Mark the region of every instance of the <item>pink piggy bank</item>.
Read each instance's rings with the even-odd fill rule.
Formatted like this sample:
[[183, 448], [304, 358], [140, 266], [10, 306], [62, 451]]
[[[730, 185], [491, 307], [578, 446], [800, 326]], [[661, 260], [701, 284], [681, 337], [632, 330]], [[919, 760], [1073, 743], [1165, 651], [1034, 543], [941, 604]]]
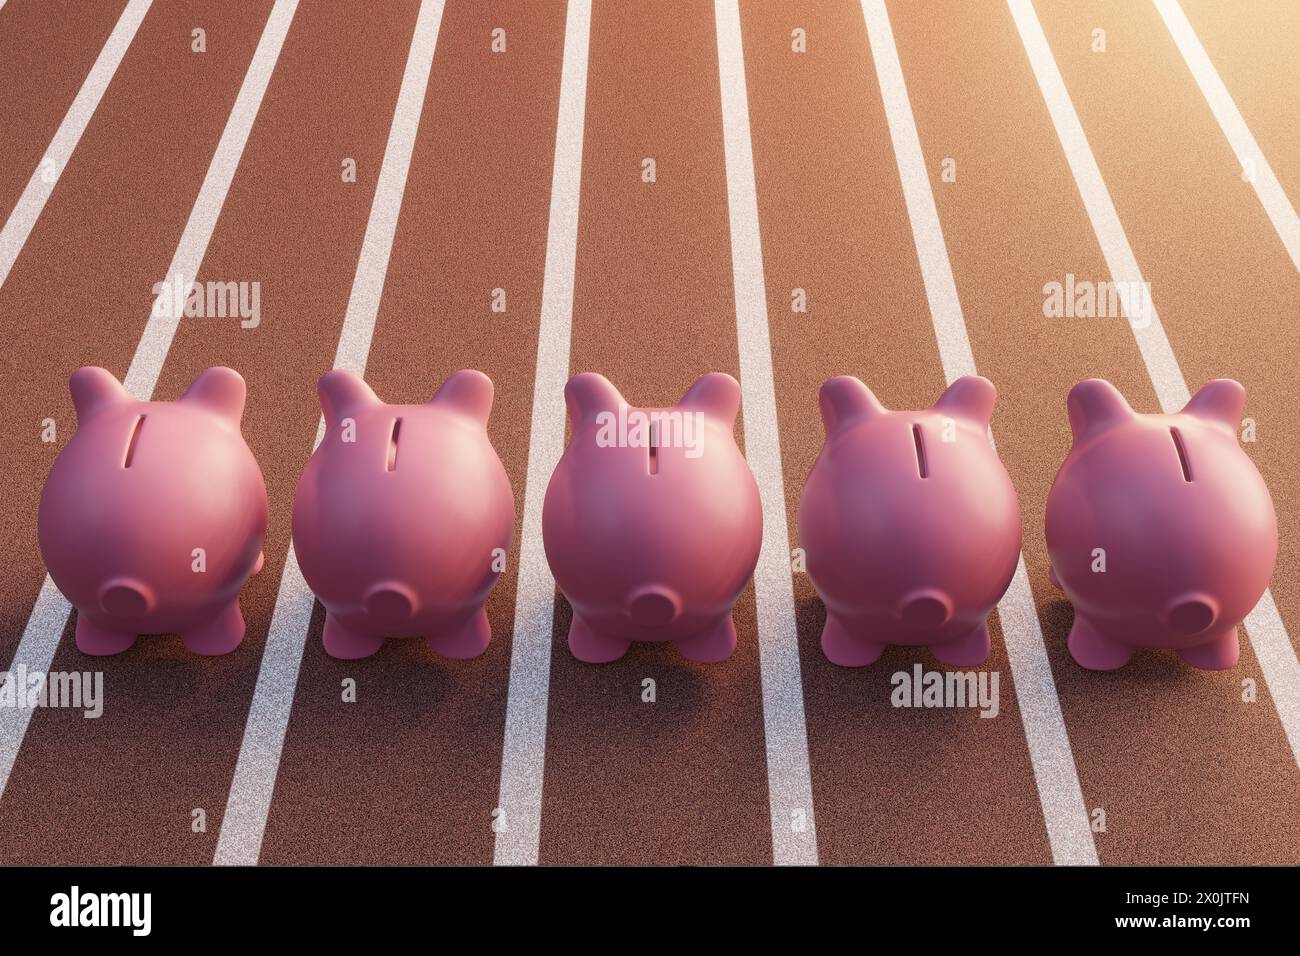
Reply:
[[632, 409], [606, 378], [590, 372], [573, 377], [564, 390], [573, 435], [549, 483], [543, 509], [543, 544], [554, 578], [574, 609], [567, 642], [576, 659], [594, 664], [620, 659], [634, 641], [673, 641], [682, 657], [699, 662], [719, 662], [730, 656], [737, 641], [730, 610], [756, 567], [762, 535], [762, 516], [757, 486], [734, 440], [733, 428], [740, 401], [739, 383], [724, 373], [701, 376], [674, 408]]
[[845, 375], [826, 381], [820, 392], [820, 406], [827, 440], [804, 487], [798, 514], [798, 529], [810, 576], [828, 611], [820, 642], [826, 655], [836, 665], [855, 667], [875, 663], [887, 645], [927, 646], [941, 662], [964, 667], [985, 661], [990, 647], [986, 618], [1008, 586], [1019, 560], [1020, 518], [1016, 492], [986, 434], [997, 392], [987, 379], [966, 376], [954, 382], [928, 411], [888, 411], [858, 379]]
[[1271, 577], [1277, 550], [1277, 525], [1271, 498], [1260, 474], [1236, 441], [1245, 398], [1243, 387], [1233, 380], [1216, 380], [1205, 385], [1178, 415], [1136, 414], [1110, 383], [1093, 379], [1076, 384], [1067, 398], [1074, 443], [1052, 486], [1046, 509], [1046, 536], [1054, 582], [1066, 592], [1076, 611], [1067, 646], [1075, 660], [1087, 669], [1110, 670], [1126, 664], [1138, 647], [1176, 649], [1184, 661], [1206, 670], [1234, 667], [1239, 651], [1236, 627], [1260, 599]]
[[456, 660], [476, 657], [486, 651], [492, 632], [483, 606], [503, 567], [513, 536], [515, 513], [511, 484], [486, 432], [493, 397], [492, 381], [479, 371], [463, 370], [452, 375], [425, 405], [389, 405], [381, 402], [359, 376], [341, 369], [324, 374], [317, 388], [328, 432], [308, 463], [297, 488], [293, 518], [293, 541], [303, 576], [326, 609], [323, 645], [331, 657], [355, 660], [375, 654], [387, 637], [424, 637], [435, 652]]
[[113, 655], [131, 648], [139, 633], [179, 633], [187, 649], [202, 655], [220, 655], [237, 648], [245, 632], [237, 595], [249, 577], [262, 567], [261, 549], [268, 522], [268, 498], [259, 468], [239, 429], [246, 395], [244, 380], [230, 368], [208, 368], [176, 402], [137, 402], [105, 368], [85, 367], [74, 373], [70, 385], [79, 429], [52, 465], [39, 505], [38, 532], [41, 551], [51, 577], [79, 613], [75, 633], [78, 649], [89, 655]]

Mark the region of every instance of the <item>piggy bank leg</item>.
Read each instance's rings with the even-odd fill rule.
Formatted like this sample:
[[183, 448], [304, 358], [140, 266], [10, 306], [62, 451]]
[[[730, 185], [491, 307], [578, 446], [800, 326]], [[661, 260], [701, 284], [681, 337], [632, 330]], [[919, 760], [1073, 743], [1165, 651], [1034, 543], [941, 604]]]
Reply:
[[569, 630], [568, 642], [571, 653], [579, 660], [588, 663], [607, 663], [620, 659], [631, 646], [631, 641], [598, 634], [575, 613]]
[[734, 650], [737, 642], [735, 625], [729, 612], [719, 623], [709, 630], [675, 642], [679, 654], [688, 660], [699, 663], [717, 663], [728, 659]]
[[1182, 649], [1179, 653], [1182, 660], [1191, 665], [1205, 670], [1226, 670], [1236, 666], [1239, 656], [1239, 644], [1236, 625], [1220, 633], [1206, 643]]
[[986, 622], [982, 622], [968, 634], [954, 641], [931, 646], [930, 650], [937, 660], [948, 665], [968, 667], [983, 664], [987, 659], [990, 649], [990, 641]]
[[833, 615], [828, 612], [821, 636], [821, 645], [826, 658], [838, 666], [847, 667], [861, 667], [870, 665], [876, 662], [886, 649], [884, 644], [863, 639], [850, 631]]
[[82, 653], [92, 656], [109, 656], [121, 653], [132, 647], [139, 635], [105, 628], [93, 621], [86, 614], [78, 614], [75, 636], [76, 645]]
[[485, 609], [481, 608], [461, 625], [451, 630], [427, 638], [428, 646], [436, 653], [449, 659], [473, 659], [484, 653], [489, 645], [491, 637], [491, 629]]
[[383, 644], [384, 638], [359, 633], [348, 627], [331, 613], [327, 611], [323, 633], [323, 642], [326, 653], [333, 658], [345, 660], [355, 660], [369, 657], [376, 653]]
[[1101, 634], [1094, 626], [1077, 614], [1068, 639], [1068, 648], [1072, 656], [1079, 665], [1090, 670], [1106, 671], [1117, 669], [1127, 664], [1133, 655], [1135, 650], [1132, 646], [1118, 642]]
[[181, 637], [186, 648], [194, 653], [205, 656], [217, 656], [231, 652], [241, 644], [245, 631], [245, 625], [237, 598], [224, 608], [210, 621], [202, 626], [182, 633]]

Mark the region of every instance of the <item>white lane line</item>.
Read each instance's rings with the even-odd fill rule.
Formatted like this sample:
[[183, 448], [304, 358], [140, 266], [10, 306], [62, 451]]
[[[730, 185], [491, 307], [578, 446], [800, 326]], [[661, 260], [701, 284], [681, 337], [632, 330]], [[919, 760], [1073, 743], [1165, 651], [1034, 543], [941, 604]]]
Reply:
[[585, 115], [591, 11], [591, 0], [568, 0], [538, 346], [513, 637], [493, 865], [536, 865], [539, 854], [555, 588], [542, 545], [542, 507], [547, 484], [564, 449], [565, 426], [564, 387], [568, 379]]
[[[170, 275], [182, 268], [191, 280], [197, 273], [230, 184], [289, 27], [298, 0], [277, 0], [264, 31], [175, 253]], [[72, 608], [47, 575], [17, 648], [9, 673], [25, 666], [27, 672], [48, 672]], [[150, 400], [175, 329], [175, 324], [150, 316], [124, 382], [129, 391], [142, 402]], [[0, 711], [0, 798], [4, 792], [33, 713], [26, 708], [5, 708]]]
[[132, 0], [125, 8], [55, 134], [46, 152], [0, 232], [0, 287], [4, 284], [16, 260], [104, 94], [153, 0]]
[[[296, 10], [299, 0], [276, 0], [219, 142], [165, 278], [170, 280], [180, 276], [187, 282], [195, 280], [209, 244]], [[159, 317], [152, 312], [123, 383], [127, 390], [144, 401], [152, 395], [181, 317]]]
[[1289, 255], [1294, 267], [1300, 272], [1300, 220], [1177, 0], [1155, 0], [1155, 6], [1163, 19], [1187, 65], [1227, 139]]
[[[1127, 290], [1145, 288], [1140, 271], [1040, 23], [1029, 0], [1008, 0], [1017, 28], [1112, 277], [1124, 291], [1120, 298], [1127, 315], [1132, 315]], [[1295, 758], [1300, 765], [1300, 662], [1270, 593], [1266, 592], [1244, 623]], [[1147, 301], [1145, 314], [1136, 312], [1150, 323], [1133, 330], [1164, 413], [1178, 412], [1191, 396], [1153, 305]]]
[[715, 10], [731, 247], [746, 455], [759, 487], [764, 519], [763, 542], [754, 578], [758, 631], [773, 857], [776, 865], [817, 865], [818, 857], [802, 683], [770, 337], [738, 0], [715, 0]]
[[[7, 673], [0, 675], [4, 680], [13, 680], [22, 667], [29, 674], [33, 672], [48, 673], [72, 608], [47, 574]], [[7, 784], [29, 725], [33, 711], [26, 707], [5, 707], [0, 710], [0, 799], [4, 796]]]
[[[998, 611], [1053, 859], [1056, 864], [1096, 866], [1099, 862], [1074, 758], [1024, 563], [1021, 556], [1009, 589], [999, 604]], [[976, 374], [976, 367], [895, 43], [883, 0], [862, 0], [862, 7], [905, 198], [946, 379], [950, 383], [960, 376]]]
[[[294, 549], [290, 544], [214, 857], [216, 865], [254, 865], [258, 863], [300, 671], [315, 598], [302, 575]], [[422, 115], [444, 7], [444, 0], [422, 0], [376, 187], [333, 366], [363, 375], [369, 354], [420, 120]], [[312, 451], [323, 441], [326, 427], [323, 416], [319, 421]]]

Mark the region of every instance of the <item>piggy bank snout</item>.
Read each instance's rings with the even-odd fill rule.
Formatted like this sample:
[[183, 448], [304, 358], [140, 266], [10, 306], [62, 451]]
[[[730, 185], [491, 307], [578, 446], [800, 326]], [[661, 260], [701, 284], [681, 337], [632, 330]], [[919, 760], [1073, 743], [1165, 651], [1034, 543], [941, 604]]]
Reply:
[[1172, 600], [1166, 608], [1164, 618], [1166, 624], [1173, 632], [1186, 636], [1191, 636], [1209, 629], [1218, 617], [1218, 603], [1211, 597], [1202, 593], [1194, 592], [1181, 595]]
[[936, 589], [921, 589], [907, 593], [900, 602], [897, 611], [897, 616], [900, 623], [909, 628], [919, 630], [931, 630], [946, 625], [953, 615], [953, 603], [947, 595]]
[[404, 623], [414, 616], [419, 606], [419, 597], [412, 588], [400, 582], [394, 581], [385, 581], [371, 587], [364, 596], [363, 603], [369, 615], [381, 623], [393, 625]]
[[639, 589], [631, 594], [625, 608], [627, 615], [634, 623], [644, 626], [665, 626], [677, 619], [681, 612], [681, 599], [671, 589], [658, 585], [654, 585]]
[[124, 577], [109, 579], [99, 590], [98, 601], [101, 609], [109, 614], [122, 617], [138, 617], [151, 613], [157, 605], [157, 600], [150, 587], [136, 579]]

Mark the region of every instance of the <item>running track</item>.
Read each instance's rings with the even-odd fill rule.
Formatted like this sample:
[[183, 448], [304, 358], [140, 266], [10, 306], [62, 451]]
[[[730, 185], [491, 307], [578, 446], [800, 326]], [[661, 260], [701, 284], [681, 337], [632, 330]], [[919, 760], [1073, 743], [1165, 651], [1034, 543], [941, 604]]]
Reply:
[[[389, 0], [380, 18], [364, 3], [7, 0], [0, 8], [0, 312], [6, 333], [0, 658], [24, 660], [48, 645], [54, 670], [90, 669], [47, 593], [35, 536], [36, 505], [51, 460], [76, 427], [65, 381], [80, 364], [102, 365], [159, 399], [175, 399], [203, 367], [230, 364], [250, 385], [243, 430], [266, 475], [272, 515], [264, 569], [243, 592], [247, 640], [227, 658], [195, 659], [173, 637], [146, 639], [120, 658], [99, 659], [108, 699], [101, 720], [57, 708], [1, 717], [0, 860], [6, 863], [1270, 863], [1300, 863], [1300, 667], [1300, 482], [1293, 360], [1300, 350], [1296, 204], [1300, 204], [1300, 7], [1288, 2], [988, 0], [961, 15], [939, 0], [786, 3]], [[993, 619], [990, 669], [1002, 676], [1001, 713], [891, 708], [889, 675], [929, 656], [897, 649], [865, 671], [833, 668], [816, 643], [824, 613], [805, 574], [788, 572], [799, 491], [822, 442], [815, 390], [831, 374], [856, 374], [890, 407], [928, 406], [951, 377], [975, 370], [999, 386], [992, 433], [1022, 499], [1024, 572]], [[1142, 411], [1222, 375], [1244, 383], [1258, 441], [1246, 444], [1277, 504], [1282, 546], [1270, 596], [1247, 624], [1237, 670], [1207, 674], [1150, 653], [1113, 675], [1084, 672], [1065, 653], [1071, 608], [1049, 584], [1042, 523], [1046, 493], [1069, 444], [1064, 395], [1078, 379], [1107, 377]], [[563, 438], [561, 383], [584, 369], [604, 372], [634, 405], [668, 405], [705, 370], [737, 375], [746, 395], [738, 437], [764, 490], [769, 533], [758, 575], [736, 608], [740, 647], [724, 666], [688, 665], [668, 647], [640, 646], [613, 666], [580, 666], [562, 643], [570, 611], [551, 589], [531, 521]], [[475, 662], [438, 660], [420, 642], [392, 643], [367, 662], [333, 662], [320, 647], [321, 610], [296, 592], [288, 529], [293, 489], [319, 426], [314, 381], [333, 364], [360, 369], [388, 402], [422, 402], [452, 370], [477, 366], [497, 384], [490, 431], [515, 488], [520, 523], [510, 567], [488, 603], [495, 641]], [[261, 326], [214, 318], [150, 325], [151, 286], [187, 260], [207, 279], [261, 282]], [[1044, 319], [1043, 283], [1125, 278], [1135, 268], [1150, 285], [1160, 321], [1140, 337], [1121, 319]], [[807, 290], [808, 313], [791, 313], [791, 289]], [[57, 421], [58, 443], [39, 441], [44, 418]], [[641, 703], [644, 678], [657, 681], [657, 703]], [[191, 52], [193, 28], [206, 30], [207, 53]], [[358, 681], [357, 703], [339, 699], [347, 677]], [[506, 289], [507, 312], [490, 311], [494, 288]], [[807, 53], [791, 51], [794, 29], [806, 30]], [[343, 159], [356, 160], [356, 183], [341, 181]]]

